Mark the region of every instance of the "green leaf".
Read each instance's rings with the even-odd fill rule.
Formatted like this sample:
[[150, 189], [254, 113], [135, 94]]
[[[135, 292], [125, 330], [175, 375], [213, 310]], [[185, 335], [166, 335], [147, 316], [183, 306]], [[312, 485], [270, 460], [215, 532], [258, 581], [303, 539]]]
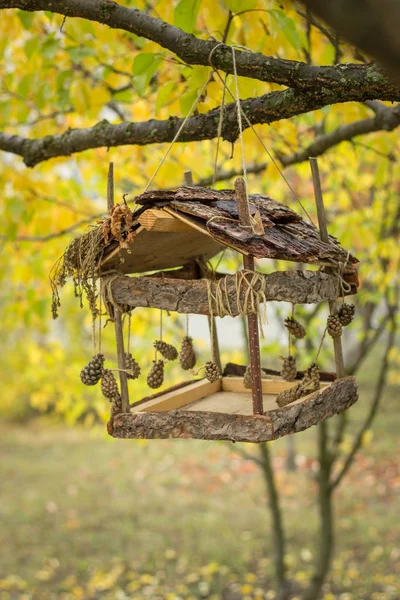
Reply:
[[132, 91], [131, 89], [127, 89], [112, 95], [113, 96], [113, 100], [117, 102], [128, 103], [132, 101]]
[[253, 9], [257, 6], [257, 0], [224, 0], [225, 6], [235, 14], [241, 12]]
[[174, 82], [170, 81], [159, 88], [156, 103], [156, 115], [161, 108], [167, 104], [168, 100], [170, 100], [172, 93], [175, 88], [176, 84]]
[[25, 75], [24, 75], [20, 81], [17, 88], [18, 92], [22, 97], [26, 98], [31, 90], [33, 86], [32, 86], [34, 78], [34, 73], [29, 73]]
[[132, 73], [135, 75], [141, 75], [145, 73], [154, 63], [156, 59], [156, 55], [152, 53], [141, 53], [134, 58], [132, 69]]
[[0, 102], [0, 122], [5, 123], [8, 121], [11, 113], [11, 102], [9, 101], [7, 102]]
[[141, 53], [134, 60], [132, 68], [132, 71], [134, 75], [134, 86], [139, 95], [142, 96], [153, 76], [157, 71], [160, 61], [159, 57], [155, 54], [151, 53]]
[[54, 59], [57, 52], [59, 48], [59, 44], [60, 44], [59, 40], [51, 36], [49, 36], [44, 42], [42, 45], [41, 52], [42, 56], [50, 61]]
[[27, 40], [27, 41], [24, 46], [24, 50], [25, 54], [28, 59], [32, 56], [36, 54], [38, 52], [41, 42], [41, 37], [39, 36], [34, 36]]
[[70, 57], [73, 62], [80, 62], [85, 58], [90, 57], [95, 55], [95, 51], [93, 48], [85, 46], [71, 46], [66, 49]]
[[189, 33], [193, 32], [196, 22], [201, 2], [201, 0], [180, 0], [177, 5], [174, 11], [174, 24], [178, 27]]
[[17, 14], [22, 24], [25, 29], [29, 29], [31, 26], [35, 16], [34, 12], [25, 11], [23, 10], [19, 10]]
[[185, 116], [189, 113], [189, 111], [192, 106], [198, 95], [198, 90], [194, 90], [187, 93], [181, 96], [180, 101], [180, 106], [182, 114]]
[[301, 41], [300, 36], [296, 28], [294, 21], [289, 17], [281, 10], [268, 10], [267, 12], [272, 16], [282, 30], [288, 40], [294, 48], [298, 51], [301, 46]]

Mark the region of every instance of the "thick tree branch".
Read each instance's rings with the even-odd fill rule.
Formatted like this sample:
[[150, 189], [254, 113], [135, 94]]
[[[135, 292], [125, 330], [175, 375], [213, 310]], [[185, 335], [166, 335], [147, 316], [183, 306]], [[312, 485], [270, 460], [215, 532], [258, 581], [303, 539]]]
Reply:
[[396, 0], [302, 0], [304, 4], [322, 18], [342, 36], [383, 63], [387, 67], [400, 77], [400, 41], [398, 33], [400, 25], [400, 3]]
[[[26, 165], [32, 167], [53, 157], [66, 156], [89, 149], [104, 147], [114, 147], [124, 145], [147, 145], [172, 141], [183, 121], [181, 118], [171, 117], [167, 120], [152, 120], [143, 122], [114, 124], [103, 121], [93, 127], [84, 129], [70, 129], [63, 133], [34, 140], [0, 132], [0, 150], [9, 152], [22, 156]], [[360, 89], [333, 91], [323, 88], [313, 92], [299, 91], [289, 88], [280, 92], [274, 92], [255, 98], [247, 99], [241, 103], [243, 112], [252, 125], [269, 123], [285, 119], [321, 108], [326, 105], [352, 101], [365, 101], [375, 96], [367, 91], [360, 93]], [[179, 142], [201, 141], [214, 138], [218, 135], [219, 107], [207, 113], [190, 117], [180, 135]], [[225, 106], [221, 137], [234, 143], [239, 134], [235, 104], [231, 103]], [[388, 109], [390, 117], [383, 119], [382, 112], [377, 114], [375, 118], [357, 125], [360, 133], [382, 129], [394, 128], [398, 114], [397, 109]], [[282, 157], [281, 161], [284, 166], [306, 159], [310, 154], [306, 152], [306, 156], [290, 160]], [[319, 153], [324, 152], [326, 141], [320, 143], [323, 149]], [[400, 101], [400, 87], [396, 98]], [[351, 139], [351, 129], [346, 134]], [[339, 134], [337, 143], [342, 141]], [[329, 142], [327, 148], [335, 144]], [[246, 119], [244, 127], [249, 126]], [[315, 153], [318, 148], [312, 148]]]
[[[210, 65], [227, 73], [233, 73], [232, 48], [228, 45], [209, 40], [202, 40], [172, 25], [138, 10], [119, 5], [111, 0], [71, 0], [67, 2], [59, 0], [0, 0], [0, 9], [17, 8], [32, 12], [46, 10], [69, 17], [79, 17], [105, 24], [111, 28], [124, 30], [146, 38], [171, 51], [187, 64]], [[314, 66], [299, 62], [274, 58], [257, 53], [236, 50], [237, 74], [263, 81], [280, 84], [305, 90], [310, 90], [326, 88], [332, 91], [351, 92], [357, 89], [361, 95], [368, 91], [370, 98], [379, 98], [389, 100], [398, 100], [399, 87], [388, 79], [377, 65], [344, 64], [333, 66]]]

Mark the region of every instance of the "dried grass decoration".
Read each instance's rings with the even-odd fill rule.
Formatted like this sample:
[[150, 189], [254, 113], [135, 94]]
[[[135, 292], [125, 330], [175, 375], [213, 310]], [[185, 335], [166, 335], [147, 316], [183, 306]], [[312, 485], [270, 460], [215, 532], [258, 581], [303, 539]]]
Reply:
[[79, 237], [72, 240], [62, 256], [55, 264], [50, 275], [50, 280], [52, 288], [52, 310], [53, 318], [57, 318], [60, 305], [59, 289], [65, 285], [67, 278], [72, 277], [75, 288], [75, 296], [79, 298], [82, 308], [84, 295], [87, 299], [93, 318], [97, 316], [97, 295], [96, 283], [98, 276], [98, 272], [105, 248], [114, 239], [118, 241], [121, 248], [129, 249], [129, 244], [133, 241], [135, 234], [133, 227], [133, 213], [125, 203], [114, 205], [106, 216], [98, 222], [97, 226], [91, 226]]

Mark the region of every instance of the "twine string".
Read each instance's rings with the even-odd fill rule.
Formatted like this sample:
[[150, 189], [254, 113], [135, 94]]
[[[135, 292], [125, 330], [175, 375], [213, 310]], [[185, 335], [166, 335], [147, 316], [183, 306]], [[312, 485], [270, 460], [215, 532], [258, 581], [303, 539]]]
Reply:
[[[236, 273], [232, 276], [222, 278], [216, 282], [207, 279], [207, 287], [209, 312], [211, 317], [217, 316], [221, 318], [228, 316], [235, 317], [230, 298], [231, 292], [228, 286], [230, 280], [234, 279], [237, 313], [241, 315], [257, 314], [261, 330], [261, 334], [263, 338], [263, 324], [267, 323], [266, 302], [266, 280], [261, 273], [248, 270], [243, 270]], [[264, 310], [262, 315], [259, 310], [259, 304], [264, 304]]]
[[102, 299], [103, 301], [102, 294], [102, 289], [103, 281], [101, 277], [100, 279], [100, 283], [99, 304], [99, 323], [98, 344], [98, 350], [99, 354], [101, 354], [102, 344]]
[[127, 349], [127, 353], [130, 354], [130, 349], [131, 331], [131, 311], [129, 311], [128, 316], [128, 330]]
[[165, 153], [147, 184], [144, 190], [145, 193], [149, 188], [158, 173], [168, 156], [173, 146], [178, 139], [193, 111], [198, 103], [204, 92], [207, 86], [212, 79], [214, 69], [209, 75], [206, 81], [203, 85], [201, 89], [196, 98], [192, 104], [188, 112], [175, 135], [169, 145]]
[[[311, 217], [293, 188], [281, 169], [280, 168], [276, 160], [267, 147], [249, 119], [239, 103], [241, 115], [246, 122], [248, 126], [253, 132], [271, 161], [274, 165], [295, 199], [298, 203], [305, 214], [313, 226], [315, 225]], [[230, 95], [234, 102], [235, 98], [234, 96], [219, 73], [216, 70], [215, 73], [223, 87]]]
[[314, 362], [317, 363], [323, 344], [326, 335], [327, 329], [327, 327], [325, 327], [324, 331], [321, 338], [320, 342], [315, 358]]
[[214, 188], [216, 183], [218, 167], [218, 161], [220, 145], [222, 135], [222, 131], [224, 112], [225, 101], [226, 89], [226, 83], [228, 76], [226, 73], [225, 78], [224, 85], [222, 93], [222, 97], [221, 102], [219, 114], [219, 120], [217, 136], [217, 141], [215, 157], [214, 162], [213, 176], [212, 181], [212, 188]]

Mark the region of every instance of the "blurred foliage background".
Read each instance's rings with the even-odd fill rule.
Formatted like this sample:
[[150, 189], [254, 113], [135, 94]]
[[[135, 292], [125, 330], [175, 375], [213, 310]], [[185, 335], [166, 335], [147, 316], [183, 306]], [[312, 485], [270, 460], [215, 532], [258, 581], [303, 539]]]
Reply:
[[[80, 309], [69, 284], [63, 291], [60, 319], [51, 320], [49, 272], [71, 238], [104, 214], [106, 178], [109, 161], [115, 162], [117, 201], [141, 192], [165, 153], [165, 145], [146, 147], [102, 148], [51, 160], [29, 170], [18, 157], [5, 153], [0, 158], [1, 269], [0, 408], [2, 419], [2, 515], [5, 519], [0, 598], [200, 598], [275, 598], [270, 522], [266, 509], [263, 482], [254, 458], [257, 448], [240, 451], [223, 444], [191, 442], [118, 442], [107, 439], [102, 430], [110, 409], [98, 389], [83, 388], [78, 373], [92, 355], [91, 317], [87, 307]], [[360, 404], [352, 410], [338, 448], [337, 470], [344, 464], [362, 428], [358, 446], [364, 447], [342, 489], [337, 503], [339, 548], [329, 580], [322, 592], [325, 600], [396, 599], [400, 592], [394, 573], [399, 569], [400, 545], [393, 528], [399, 506], [400, 471], [394, 460], [399, 420], [397, 403], [400, 381], [400, 354], [396, 340], [387, 348], [389, 326], [397, 320], [400, 246], [398, 236], [399, 196], [398, 135], [396, 131], [361, 136], [327, 151], [319, 160], [330, 232], [360, 259], [361, 288], [357, 299], [358, 317], [343, 337], [348, 368], [357, 372], [361, 386]], [[186, 115], [208, 76], [210, 68], [186, 65], [153, 42], [89, 21], [42, 12], [0, 11], [0, 130], [33, 138], [56, 134], [71, 128], [90, 127], [104, 119], [113, 123]], [[335, 46], [320, 27], [308, 26], [295, 4], [271, 0], [221, 1], [177, 2], [124, 2], [203, 37], [221, 38], [229, 11], [242, 13], [231, 20], [227, 41], [267, 55], [322, 64], [361, 60], [354, 49], [344, 43]], [[312, 575], [317, 536], [314, 431], [296, 436], [294, 452], [283, 440], [273, 444], [275, 475], [287, 524], [287, 565], [294, 582], [292, 597], [300, 597]], [[301, 210], [278, 169], [279, 157], [297, 152], [317, 136], [371, 115], [370, 106], [347, 102], [256, 129], [276, 160], [270, 160], [250, 129], [243, 133], [250, 192], [260, 192]], [[191, 170], [196, 184], [213, 176], [216, 140], [189, 144], [176, 143], [153, 183], [161, 189], [181, 185], [184, 171]], [[137, 310], [133, 313], [133, 347], [144, 373], [131, 391], [137, 399], [146, 394], [145, 375], [153, 357], [152, 344], [160, 327], [158, 311]], [[292, 307], [271, 303], [262, 352], [262, 365], [277, 368], [286, 344], [282, 324]], [[298, 314], [309, 323], [309, 340], [298, 344], [301, 369], [314, 357], [328, 310], [299, 307]], [[219, 322], [223, 362], [247, 362], [246, 343], [241, 326]], [[285, 176], [316, 223], [309, 166], [306, 162], [285, 169]], [[232, 179], [223, 178], [224, 171], [241, 172], [240, 146], [220, 141], [218, 188], [232, 186]], [[281, 88], [276, 85], [239, 77], [239, 89], [242, 100]], [[200, 114], [221, 104], [223, 89], [214, 77], [196, 108]], [[190, 329], [202, 358], [209, 355], [205, 323], [193, 318]], [[174, 315], [165, 319], [165, 339], [178, 345], [186, 323]], [[113, 330], [104, 328], [103, 347], [109, 362], [115, 361]], [[379, 394], [376, 409], [383, 404], [374, 435], [369, 405]], [[233, 272], [241, 262], [228, 252], [219, 266]], [[321, 366], [332, 371], [333, 358], [329, 343], [325, 343]], [[181, 379], [183, 373], [171, 365], [167, 373], [166, 386]], [[289, 266], [259, 261], [258, 268], [268, 271]], [[298, 472], [288, 472], [284, 464], [289, 453]], [[381, 357], [388, 358], [381, 388]], [[226, 82], [233, 95], [235, 83], [230, 76]]]

